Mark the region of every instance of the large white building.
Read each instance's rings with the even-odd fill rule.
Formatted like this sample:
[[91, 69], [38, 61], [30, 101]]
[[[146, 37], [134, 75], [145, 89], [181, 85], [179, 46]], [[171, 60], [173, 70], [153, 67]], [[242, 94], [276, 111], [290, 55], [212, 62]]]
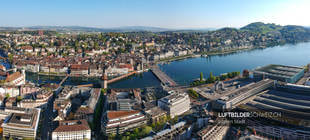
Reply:
[[35, 98], [29, 98], [25, 99], [25, 98], [21, 101], [20, 101], [18, 106], [24, 108], [38, 108], [36, 107], [44, 108], [46, 107], [48, 102], [51, 98], [53, 96], [53, 92], [46, 90], [41, 90], [36, 93]]
[[204, 140], [217, 140], [224, 139], [226, 135], [226, 134], [229, 130], [230, 125], [229, 123], [225, 124], [220, 123], [226, 121], [224, 120], [218, 120], [213, 124], [208, 125], [206, 128], [205, 128], [199, 131], [197, 134], [199, 137], [199, 139]]
[[3, 113], [4, 116], [6, 112], [7, 113], [9, 114], [5, 119], [4, 123], [2, 124], [3, 132], [3, 136], [6, 137], [19, 138], [17, 139], [27, 138], [31, 138], [35, 139], [38, 127], [40, 115], [40, 109], [25, 109], [19, 108], [21, 109], [5, 109]]
[[189, 97], [187, 93], [172, 93], [172, 94], [167, 96], [163, 98], [158, 101], [158, 106], [162, 109], [167, 111], [167, 114], [171, 116], [172, 118], [176, 116], [180, 115], [184, 113], [190, 109], [190, 101]]
[[106, 134], [114, 134], [118, 133], [120, 134], [128, 130], [136, 128], [146, 124], [147, 122], [147, 120], [144, 114], [137, 110], [133, 110], [129, 111], [108, 111], [103, 114], [102, 127], [102, 131]]
[[68, 121], [64, 121], [60, 122], [59, 126], [52, 132], [52, 140], [90, 140], [91, 138], [91, 130], [86, 120], [72, 120]]

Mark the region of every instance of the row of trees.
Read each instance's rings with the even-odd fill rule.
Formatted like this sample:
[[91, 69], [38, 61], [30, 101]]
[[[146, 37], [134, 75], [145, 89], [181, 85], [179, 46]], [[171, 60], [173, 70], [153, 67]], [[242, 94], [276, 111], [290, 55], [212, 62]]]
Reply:
[[231, 72], [223, 74], [222, 74], [219, 76], [214, 76], [212, 72], [210, 72], [208, 79], [205, 80], [203, 77], [203, 73], [201, 71], [200, 75], [200, 79], [195, 81], [190, 84], [192, 86], [197, 86], [203, 84], [213, 83], [217, 81], [229, 79], [227, 78], [233, 78], [240, 75], [240, 72], [238, 71], [235, 72]]
[[194, 90], [192, 88], [188, 90], [189, 94], [189, 96], [195, 99], [199, 98], [199, 94]]
[[178, 119], [178, 118], [177, 116], [173, 118], [169, 117], [171, 116], [169, 115], [165, 116], [162, 116], [158, 121], [154, 122], [153, 121], [151, 125], [149, 125], [153, 128], [151, 129], [156, 132], [162, 130], [166, 123], [169, 122], [169, 124], [173, 125], [173, 124], [177, 123]]
[[128, 131], [120, 135], [112, 134], [111, 134], [107, 137], [110, 139], [130, 140], [134, 140], [139, 139], [145, 137], [149, 135], [151, 131], [153, 131], [157, 132], [163, 129], [166, 123], [168, 122], [172, 125], [173, 125], [178, 122], [178, 118], [177, 116], [173, 118], [172, 119], [169, 115], [167, 116], [162, 116], [158, 121], [154, 122], [151, 122], [153, 123], [149, 125], [145, 125], [139, 128], [136, 128], [131, 131]]
[[115, 139], [128, 140], [134, 140], [145, 137], [146, 136], [152, 131], [152, 127], [148, 126], [145, 125], [145, 126], [139, 128], [135, 128], [133, 131], [129, 132], [130, 131], [123, 133], [125, 134], [121, 134], [123, 135], [119, 137], [121, 138], [117, 138]]

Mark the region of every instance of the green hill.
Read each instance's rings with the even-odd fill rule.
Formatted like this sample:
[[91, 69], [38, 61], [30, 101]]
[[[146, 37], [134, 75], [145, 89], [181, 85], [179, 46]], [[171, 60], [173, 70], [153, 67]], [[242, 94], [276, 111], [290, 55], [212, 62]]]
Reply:
[[269, 32], [278, 31], [282, 29], [284, 27], [279, 25], [278, 25], [271, 23], [273, 24], [266, 24], [262, 22], [254, 22], [256, 23], [252, 23], [245, 26], [240, 29], [243, 31], [250, 31], [252, 32], [265, 34]]

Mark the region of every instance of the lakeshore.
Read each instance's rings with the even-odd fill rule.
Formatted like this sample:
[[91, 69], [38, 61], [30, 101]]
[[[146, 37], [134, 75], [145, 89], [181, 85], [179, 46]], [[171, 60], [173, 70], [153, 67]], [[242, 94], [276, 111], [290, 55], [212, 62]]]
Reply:
[[[269, 47], [262, 49], [258, 49], [246, 50], [238, 51], [234, 53], [227, 53], [224, 55], [219, 54], [215, 55], [210, 55], [207, 57], [198, 57], [183, 59], [179, 59], [175, 61], [172, 61], [167, 64], [163, 63], [158, 64], [159, 68], [180, 85], [187, 85], [192, 82], [192, 80], [199, 77], [200, 72], [204, 72], [203, 73], [207, 79], [210, 72], [217, 76], [223, 73], [234, 71], [238, 71], [242, 72], [245, 68], [250, 70], [260, 66], [266, 65], [271, 63], [276, 64], [293, 65], [300, 66], [308, 64], [310, 61], [310, 56], [308, 55], [310, 52], [310, 43], [289, 44], [281, 46]], [[110, 84], [109, 83], [109, 88], [140, 88], [154, 86], [158, 86], [161, 84], [158, 80], [150, 71], [146, 71], [138, 74], [135, 74]], [[84, 84], [95, 83], [95, 84], [100, 82], [100, 78], [80, 78], [72, 77], [67, 80], [66, 84], [79, 83], [79, 81]], [[53, 79], [53, 76], [40, 76], [46, 79]], [[36, 81], [37, 78], [30, 78]], [[51, 81], [57, 82], [57, 80], [53, 80]], [[292, 56], [294, 57], [287, 57]]]
[[[250, 47], [252, 48], [234, 49], [226, 50], [222, 51], [206, 52], [201, 53], [197, 54], [191, 54], [182, 56], [172, 57], [160, 60], [160, 61], [155, 62], [155, 65], [158, 65], [163, 68], [166, 62], [170, 63], [174, 63], [176, 61], [190, 61], [193, 59], [212, 59], [212, 57], [220, 56], [225, 55], [229, 55], [241, 53], [254, 51], [257, 50], [262, 50], [267, 49], [273, 47]], [[138, 75], [137, 72], [132, 73], [131, 71], [129, 74], [122, 75], [115, 77], [110, 77], [109, 80], [111, 84], [111, 81], [116, 82], [119, 80], [126, 80], [126, 78], [130, 79], [130, 77], [134, 77]], [[50, 72], [52, 73], [42, 72], [35, 73], [40, 76], [57, 77], [64, 77], [68, 74], [64, 73], [56, 73]], [[79, 78], [88, 79], [93, 79], [97, 82], [101, 80], [101, 76], [76, 76], [71, 75], [70, 77], [77, 79]], [[191, 76], [194, 78], [188, 79], [182, 79], [182, 81], [178, 80], [177, 81], [182, 83], [182, 85], [184, 85], [188, 84], [194, 79], [198, 77], [198, 76], [195, 77]], [[169, 72], [171, 74], [167, 74], [177, 79], [177, 76]], [[291, 46], [297, 45], [295, 44], [285, 44]], [[205, 58], [200, 55], [208, 55]], [[165, 68], [161, 69], [165, 72], [167, 72]], [[149, 70], [144, 70], [146, 71], [142, 71], [143, 73]], [[308, 44], [306, 43], [298, 43], [301, 44]], [[237, 69], [241, 72], [243, 70]], [[274, 46], [277, 47], [283, 47], [281, 46]], [[204, 74], [208, 75], [208, 72]], [[249, 68], [244, 68], [247, 69], [251, 69]], [[113, 79], [117, 79], [118, 80], [113, 80]], [[192, 72], [187, 72], [190, 73]]]
[[308, 42], [306, 43], [292, 44], [288, 44], [281, 46], [268, 47], [263, 49], [255, 49], [222, 55], [222, 54], [215, 55], [211, 55], [205, 58], [202, 57], [185, 59], [185, 60], [174, 61], [167, 64], [159, 64], [160, 69], [179, 84], [183, 85], [187, 85], [199, 77], [200, 72], [202, 72], [206, 79], [211, 71], [215, 76], [225, 73], [235, 71], [241, 72], [245, 69], [251, 70], [256, 68], [262, 66], [270, 64], [279, 64], [295, 66], [302, 66], [307, 65], [310, 61], [310, 56], [308, 55], [310, 52], [310, 43]]

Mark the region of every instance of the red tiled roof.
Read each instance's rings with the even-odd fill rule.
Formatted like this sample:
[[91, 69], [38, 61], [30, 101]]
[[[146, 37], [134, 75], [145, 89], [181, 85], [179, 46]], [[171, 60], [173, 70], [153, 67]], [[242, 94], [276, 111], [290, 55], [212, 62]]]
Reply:
[[76, 64], [72, 64], [70, 68], [73, 69], [84, 70], [88, 70], [88, 65]]
[[141, 112], [137, 110], [132, 110], [134, 111], [109, 111], [107, 114], [108, 119], [113, 119], [127, 116], [135, 114]]
[[16, 72], [8, 76], [7, 77], [5, 81], [6, 82], [10, 82], [22, 76], [23, 75], [19, 72]]
[[21, 49], [24, 50], [32, 50], [33, 49], [32, 46], [22, 46]]
[[0, 71], [0, 76], [6, 76], [6, 73], [1, 70]]
[[132, 65], [130, 64], [123, 64], [118, 66], [120, 67], [118, 68], [125, 68], [132, 69]]
[[87, 107], [82, 107], [78, 108], [77, 112], [76, 110], [77, 113], [86, 114], [90, 114], [94, 113], [94, 111]]
[[[52, 132], [62, 132], [77, 131], [90, 130], [90, 129], [87, 122], [85, 121], [87, 120], [80, 120], [80, 123], [79, 120], [73, 120], [71, 121], [66, 121], [60, 122], [60, 126], [59, 126]], [[76, 123], [71, 125], [66, 125], [66, 123]]]
[[5, 70], [5, 67], [2, 65], [0, 65], [0, 70]]

